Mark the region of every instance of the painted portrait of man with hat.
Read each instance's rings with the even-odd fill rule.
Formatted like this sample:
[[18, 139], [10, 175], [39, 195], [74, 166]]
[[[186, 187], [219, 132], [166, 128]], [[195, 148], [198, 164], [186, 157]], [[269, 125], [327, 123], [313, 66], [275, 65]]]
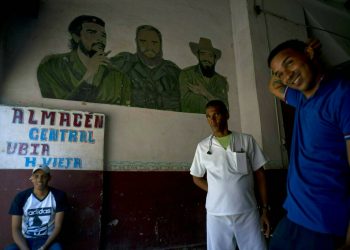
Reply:
[[198, 59], [198, 63], [199, 64], [187, 67], [181, 71], [179, 79], [181, 99], [181, 112], [198, 113], [206, 113], [203, 108], [208, 101], [218, 99], [224, 102], [228, 107], [228, 99], [227, 95], [228, 89], [228, 84], [226, 78], [215, 71], [215, 66], [221, 55], [221, 50], [214, 48], [210, 39], [201, 37], [198, 43], [190, 42], [189, 45], [192, 52]]

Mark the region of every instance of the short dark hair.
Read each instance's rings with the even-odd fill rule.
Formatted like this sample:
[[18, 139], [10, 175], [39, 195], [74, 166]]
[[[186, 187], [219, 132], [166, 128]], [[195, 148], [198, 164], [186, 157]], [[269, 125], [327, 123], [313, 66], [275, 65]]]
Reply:
[[140, 31], [153, 31], [158, 35], [160, 42], [161, 46], [162, 44], [162, 37], [161, 33], [158, 29], [153, 26], [149, 25], [140, 25], [142, 26], [138, 26], [136, 30], [136, 40]]
[[[105, 22], [101, 19], [95, 16], [87, 15], [83, 15], [76, 17], [69, 25], [68, 30], [70, 34], [75, 34], [79, 36], [82, 29], [82, 25], [85, 23], [95, 23], [103, 27], [105, 27]], [[75, 49], [79, 46], [78, 45], [74, 40], [75, 39], [70, 39], [70, 48], [74, 50]]]
[[294, 40], [288, 40], [280, 44], [273, 49], [269, 54], [267, 62], [268, 63], [268, 67], [270, 67], [271, 62], [274, 57], [280, 52], [283, 50], [288, 49], [292, 49], [301, 53], [304, 53], [307, 46], [307, 44], [306, 43], [296, 39], [292, 39]]
[[215, 107], [219, 108], [220, 113], [223, 114], [227, 114], [228, 116], [228, 112], [229, 113], [227, 108], [224, 102], [220, 100], [213, 100], [209, 101], [206, 105], [205, 110], [206, 110], [210, 107]]

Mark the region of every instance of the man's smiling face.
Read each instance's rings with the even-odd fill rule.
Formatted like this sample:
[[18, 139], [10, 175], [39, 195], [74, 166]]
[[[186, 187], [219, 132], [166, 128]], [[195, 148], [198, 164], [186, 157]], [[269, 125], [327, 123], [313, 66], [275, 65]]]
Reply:
[[281, 80], [283, 84], [294, 89], [297, 89], [305, 94], [311, 91], [315, 88], [315, 79], [316, 75], [315, 70], [311, 61], [308, 57], [306, 53], [301, 53], [289, 48], [281, 51], [271, 60], [270, 67], [274, 75]]

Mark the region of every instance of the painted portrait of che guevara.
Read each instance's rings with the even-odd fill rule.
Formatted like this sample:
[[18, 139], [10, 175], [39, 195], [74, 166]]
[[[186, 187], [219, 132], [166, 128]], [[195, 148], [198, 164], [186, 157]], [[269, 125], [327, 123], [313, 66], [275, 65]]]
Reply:
[[173, 62], [163, 58], [162, 34], [156, 27], [149, 25], [141, 25], [136, 28], [135, 40], [137, 49], [135, 53], [127, 52], [121, 52], [113, 56], [109, 56], [110, 51], [105, 51], [107, 40], [105, 22], [99, 17], [88, 15], [80, 15], [72, 20], [68, 26], [70, 50], [65, 53], [48, 55], [43, 58], [37, 69], [37, 77], [42, 97], [87, 102], [113, 104], [153, 109], [197, 113], [204, 113], [203, 108], [209, 100], [220, 99], [228, 106], [227, 94], [228, 90], [228, 84], [225, 77], [215, 72], [215, 66], [221, 55], [221, 51], [213, 47], [211, 40], [207, 38], [200, 38], [198, 43], [193, 42], [189, 43], [191, 51], [198, 59], [198, 64], [186, 68], [182, 70]]
[[160, 31], [155, 27], [148, 25], [143, 25], [138, 27], [137, 26], [135, 41], [136, 41], [137, 49], [136, 53], [122, 52], [111, 58], [111, 61], [114, 67], [126, 74], [127, 74], [131, 81], [132, 87], [132, 91], [131, 106], [155, 109], [164, 110], [180, 111], [180, 95], [178, 78], [179, 80], [180, 69], [175, 63], [168, 60], [163, 59], [162, 42], [162, 36]]
[[201, 37], [198, 43], [190, 42], [189, 45], [192, 52], [198, 59], [198, 64], [186, 68], [181, 71], [179, 79], [181, 98], [181, 112], [200, 113], [205, 113], [204, 107], [208, 101], [218, 99], [224, 102], [228, 108], [228, 98], [227, 94], [228, 90], [228, 83], [225, 77], [219, 74], [215, 70], [215, 66], [221, 55], [221, 50], [214, 48], [210, 39]]
[[66, 53], [50, 55], [46, 56], [41, 62], [37, 71], [37, 77], [41, 93], [44, 98], [50, 98], [81, 101], [88, 102], [124, 105], [130, 105], [131, 101], [131, 84], [129, 79], [125, 74], [118, 70], [110, 63], [110, 59], [107, 57], [109, 52], [105, 52], [107, 36], [105, 29], [105, 22], [97, 16], [81, 15], [72, 20], [68, 28], [68, 31], [71, 37], [70, 42], [70, 51]]

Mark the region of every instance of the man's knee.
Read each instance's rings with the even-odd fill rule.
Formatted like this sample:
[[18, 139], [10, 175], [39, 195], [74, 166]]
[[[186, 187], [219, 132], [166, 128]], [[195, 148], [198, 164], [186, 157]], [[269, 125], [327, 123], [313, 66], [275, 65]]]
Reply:
[[5, 247], [4, 250], [20, 250], [17, 246], [17, 245], [13, 243], [14, 244], [11, 244]]
[[62, 250], [62, 247], [60, 243], [56, 242], [55, 242], [52, 244], [51, 245], [49, 249], [50, 250]]

